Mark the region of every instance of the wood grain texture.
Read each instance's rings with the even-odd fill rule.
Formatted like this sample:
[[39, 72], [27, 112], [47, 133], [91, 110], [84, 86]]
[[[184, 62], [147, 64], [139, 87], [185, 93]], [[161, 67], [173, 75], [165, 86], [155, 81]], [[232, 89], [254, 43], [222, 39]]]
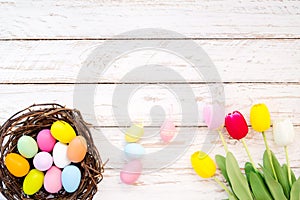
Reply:
[[[299, 40], [202, 40], [196, 40], [195, 42], [202, 47], [211, 59], [220, 75], [222, 81], [227, 82], [291, 82], [300, 83], [300, 78], [299, 64], [300, 60], [300, 49]], [[104, 42], [98, 41], [11, 41], [3, 42], [0, 42], [0, 83], [73, 83], [77, 81], [77, 77], [84, 62], [95, 48], [101, 48]], [[100, 82], [112, 83], [119, 82], [129, 72], [135, 68], [144, 65], [161, 65], [166, 67], [166, 71], [151, 67], [144, 71], [145, 74], [154, 73], [166, 73], [167, 70], [173, 70], [178, 73], [188, 82], [205, 82], [205, 80], [195, 72], [195, 68], [189, 63], [174, 54], [161, 51], [157, 49], [151, 50], [142, 50], [126, 54], [112, 61], [111, 65], [106, 67], [106, 71], [96, 76], [94, 74], [79, 81], [90, 82], [95, 79]], [[179, 82], [172, 76], [165, 75], [162, 79], [152, 80], [152, 82]], [[135, 76], [128, 81], [133, 82], [144, 82], [144, 78]], [[161, 41], [162, 48], [166, 45], [166, 41]], [[182, 44], [178, 44], [179, 50]], [[142, 43], [144, 41], [136, 41]]]
[[[152, 173], [143, 173], [137, 183], [132, 186], [128, 186], [121, 183], [119, 179], [119, 175], [120, 169], [115, 168], [111, 168], [109, 162], [106, 174], [106, 178], [99, 186], [100, 191], [95, 198], [101, 199], [122, 198], [126, 197], [126, 199], [137, 198], [155, 199], [166, 198], [179, 199], [183, 198], [192, 199], [215, 199], [217, 200], [226, 198], [226, 194], [217, 184], [213, 179], [205, 179], [199, 178], [191, 168], [189, 159], [191, 154], [197, 150], [201, 149], [207, 135], [207, 128], [199, 128], [197, 136], [192, 144], [184, 154], [184, 155], [166, 168], [158, 170]], [[246, 138], [247, 143], [255, 163], [262, 163], [262, 154], [265, 148], [261, 134], [257, 133], [251, 130]], [[224, 130], [225, 138], [229, 148], [234, 154], [239, 162], [241, 169], [245, 163], [249, 160], [241, 142], [236, 141], [229, 138]], [[124, 144], [120, 143], [123, 138], [122, 134], [118, 128], [101, 128], [107, 139], [114, 145], [122, 150]], [[294, 173], [300, 175], [300, 163], [298, 155], [299, 149], [298, 141], [300, 135], [297, 134], [294, 143], [289, 147], [292, 166]], [[266, 132], [270, 147], [276, 155], [281, 163], [285, 162], [284, 150], [273, 143], [271, 130]], [[151, 151], [151, 149], [159, 149], [164, 147], [158, 137], [141, 140], [141, 144], [146, 147], [146, 151]], [[213, 157], [217, 154], [224, 155], [224, 150], [220, 140], [212, 141], [213, 148], [209, 155]], [[97, 145], [102, 146], [103, 142], [94, 130], [99, 128], [92, 129], [94, 139]], [[190, 128], [184, 128], [184, 134], [190, 134]], [[224, 180], [219, 171], [216, 172], [219, 179]], [[296, 132], [299, 133], [300, 127], [296, 127]], [[122, 166], [120, 158], [120, 166]], [[104, 161], [107, 158], [103, 157]], [[114, 192], [116, 190], [119, 192]]]
[[[295, 141], [289, 148], [291, 165], [297, 176], [300, 175], [299, 141], [300, 123], [300, 44], [300, 1], [290, 0], [254, 0], [250, 1], [228, 0], [153, 0], [110, 0], [106, 1], [92, 0], [46, 0], [34, 1], [12, 0], [0, 0], [0, 124], [4, 123], [14, 113], [34, 103], [56, 102], [74, 108], [74, 89], [85, 84], [78, 84], [77, 76], [84, 62], [94, 49], [108, 42], [126, 41], [138, 44], [155, 39], [163, 49], [171, 42], [178, 41], [178, 48], [182, 47], [184, 41], [192, 40], [202, 47], [212, 60], [223, 82], [226, 101], [225, 113], [240, 110], [249, 124], [249, 110], [252, 105], [259, 102], [265, 102], [270, 110], [272, 119], [290, 117], [295, 125], [296, 136]], [[224, 152], [220, 139], [215, 137], [217, 133], [209, 133], [202, 120], [202, 107], [211, 101], [211, 95], [204, 79], [196, 73], [192, 65], [173, 54], [154, 49], [132, 52], [115, 59], [105, 72], [99, 76], [90, 75], [79, 81], [91, 84], [97, 81], [95, 92], [90, 96], [83, 87], [76, 97], [85, 102], [90, 98], [94, 98], [94, 112], [81, 111], [86, 121], [93, 122], [90, 126], [94, 140], [104, 161], [110, 158], [104, 174], [104, 178], [94, 199], [122, 199], [139, 200], [166, 199], [179, 200], [226, 199], [226, 193], [211, 179], [200, 179], [190, 167], [190, 154], [209, 145], [209, 154], [213, 157]], [[146, 126], [145, 138], [140, 141], [148, 153], [158, 151], [166, 147], [157, 134], [165, 115], [170, 109], [170, 105], [174, 105], [172, 116], [178, 129], [183, 136], [188, 136], [194, 131], [196, 136], [193, 141], [186, 141], [188, 137], [184, 137], [170, 145], [179, 145], [186, 144], [186, 151], [167, 167], [150, 173], [143, 173], [135, 185], [130, 186], [120, 183], [119, 172], [125, 160], [112, 157], [103, 150], [103, 145], [108, 142], [121, 151], [124, 147], [124, 130], [128, 123], [126, 119], [126, 111], [132, 120], [143, 119]], [[168, 69], [150, 68], [142, 72], [147, 76], [150, 72], [165, 74], [171, 69], [183, 76], [185, 81], [180, 81], [169, 75], [160, 80], [145, 81], [144, 76], [125, 81], [121, 79], [129, 72], [140, 65], [162, 65]], [[261, 135], [250, 128], [250, 132], [245, 139], [256, 163], [261, 163], [262, 154], [265, 148]], [[186, 124], [182, 124], [181, 102], [189, 102], [198, 105], [199, 121]], [[231, 151], [235, 154], [241, 168], [248, 159], [241, 143], [228, 137], [225, 132], [225, 138]], [[128, 35], [116, 36], [125, 32], [145, 28], [163, 29], [174, 31], [184, 35], [179, 37], [169, 36], [158, 30], [155, 35]], [[132, 94], [127, 105], [118, 106], [112, 103], [117, 86], [125, 85], [124, 95], [128, 89]], [[281, 163], [285, 162], [284, 150], [273, 143], [271, 128], [266, 133], [271, 148], [277, 155]], [[185, 86], [191, 87], [194, 97], [187, 95], [175, 97], [173, 91], [178, 88], [184, 90]], [[152, 119], [149, 115], [157, 105], [161, 106], [165, 112], [157, 112]], [[163, 158], [157, 157], [154, 162], [161, 163]], [[114, 111], [121, 118], [117, 122]], [[216, 175], [224, 181], [218, 170]], [[116, 52], [109, 50], [108, 55]], [[96, 121], [92, 120], [95, 112]]]
[[[81, 0], [71, 1], [66, 0], [58, 1], [45, 0], [39, 1], [5, 0], [1, 0], [0, 5], [0, 39], [7, 39], [30, 38], [32, 39], [49, 38], [65, 39], [63, 38], [98, 38], [100, 39], [111, 38], [118, 34], [136, 29], [149, 28], [161, 28], [178, 32], [185, 35], [190, 38], [299, 38], [300, 34], [299, 5], [297, 1], [290, 0], [280, 1], [275, 0], [267, 1], [240, 1], [236, 0], [220, 1], [209, 0], [203, 1], [182, 1], [178, 0], [174, 1], [166, 0], [161, 1], [157, 0], [153, 1], [142, 0], [108, 1]], [[167, 37], [161, 34], [158, 34], [154, 37]]]
[[[125, 85], [124, 89], [132, 94], [128, 101], [128, 105], [122, 105], [118, 107], [112, 103], [113, 98], [123, 98], [122, 94], [114, 94], [116, 87], [121, 85], [115, 84], [99, 84], [95, 86], [95, 93], [90, 94], [86, 92], [85, 87], [77, 93], [76, 98], [82, 98], [82, 102], [87, 102], [90, 98], [94, 98], [94, 111], [98, 124], [102, 126], [126, 126], [128, 122], [126, 119], [127, 113], [134, 120], [140, 119], [144, 120], [145, 125], [160, 125], [161, 121], [165, 116], [163, 112], [158, 112], [152, 120], [150, 116], [151, 109], [156, 106], [161, 106], [164, 110], [166, 114], [171, 105], [173, 105], [173, 112], [172, 116], [176, 124], [180, 127], [182, 116], [182, 102], [187, 101], [198, 106], [199, 119], [202, 118], [202, 111], [204, 104], [211, 102], [211, 97], [207, 85], [199, 84], [195, 84], [189, 85], [196, 98], [190, 99], [190, 93], [186, 96], [177, 96], [172, 93], [175, 89], [185, 89], [186, 85], [178, 84], [170, 84], [165, 86], [157, 85], [147, 85], [131, 84]], [[268, 105], [272, 114], [273, 118], [287, 117], [291, 117], [294, 123], [299, 125], [300, 111], [300, 86], [297, 84], [224, 84], [224, 90], [226, 101], [226, 112], [231, 112], [235, 110], [240, 110], [245, 116], [249, 117], [250, 107], [256, 103], [263, 102]], [[74, 107], [74, 89], [75, 85], [54, 84], [50, 85], [45, 84], [41, 85], [34, 84], [30, 85], [1, 85], [0, 90], [1, 97], [0, 104], [1, 121], [3, 121], [19, 110], [35, 103], [56, 102], [70, 107]], [[93, 120], [93, 113], [86, 113], [82, 110], [84, 116], [87, 121]], [[204, 125], [201, 121], [194, 123], [194, 121], [183, 124], [189, 126], [200, 126]], [[115, 118], [117, 112], [121, 120], [117, 122]], [[139, 87], [137, 91], [134, 90]]]

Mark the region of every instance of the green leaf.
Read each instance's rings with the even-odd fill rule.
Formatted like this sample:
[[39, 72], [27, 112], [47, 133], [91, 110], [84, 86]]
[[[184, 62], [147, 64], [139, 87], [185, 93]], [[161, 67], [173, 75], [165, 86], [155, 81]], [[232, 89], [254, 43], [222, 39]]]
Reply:
[[295, 175], [292, 169], [291, 170], [291, 175], [292, 181], [292, 185], [293, 185], [295, 181], [296, 183], [296, 179], [297, 180]]
[[229, 178], [227, 174], [226, 167], [226, 160], [224, 156], [220, 155], [216, 155], [215, 158], [216, 162], [218, 166], [221, 171], [221, 172], [225, 179], [229, 184], [231, 187], [231, 184]]
[[[291, 182], [292, 182], [290, 186], [291, 188], [293, 184], [296, 180], [296, 178], [294, 172], [293, 173], [292, 169], [290, 169], [291, 175]], [[283, 164], [282, 168], [287, 178], [288, 178], [288, 166], [285, 164]]]
[[[232, 189], [231, 185], [226, 169], [226, 160], [224, 156], [220, 155], [216, 155], [215, 158], [217, 164], [219, 168], [220, 169], [222, 174], [227, 182], [231, 188]], [[234, 193], [231, 195], [232, 194], [228, 194], [229, 200], [238, 200]]]
[[288, 178], [285, 173], [283, 169], [282, 169], [280, 164], [275, 156], [273, 152], [271, 152], [272, 158], [273, 163], [274, 167], [278, 180], [278, 181], [281, 185], [283, 189], [284, 193], [287, 198], [288, 200], [290, 196], [290, 188], [291, 190], [289, 183]]
[[291, 195], [291, 196], [290, 200], [299, 200], [300, 198], [300, 178], [295, 182], [294, 183], [292, 187], [290, 195]]
[[275, 178], [273, 173], [272, 166], [270, 162], [270, 159], [269, 159], [267, 150], [265, 150], [263, 156], [263, 166], [265, 169], [266, 170], [267, 170], [272, 177]]
[[287, 200], [286, 196], [285, 195], [282, 187], [275, 179], [270, 173], [269, 171], [264, 168], [264, 167], [260, 165], [260, 166], [262, 169], [264, 174], [264, 178], [267, 186], [272, 196], [275, 200]]
[[273, 200], [271, 195], [268, 190], [262, 178], [259, 174], [252, 171], [251, 171], [249, 176], [250, 180], [250, 184], [252, 189], [252, 191], [256, 200]]
[[245, 172], [247, 179], [247, 180], [250, 186], [250, 172], [255, 172], [255, 170], [252, 164], [253, 163], [247, 162], [245, 164]]
[[239, 200], [233, 195], [229, 195], [229, 200]]
[[234, 156], [231, 152], [228, 152], [226, 156], [226, 170], [234, 192], [238, 199], [246, 200], [253, 200], [247, 181], [246, 177], [241, 173], [238, 163]]

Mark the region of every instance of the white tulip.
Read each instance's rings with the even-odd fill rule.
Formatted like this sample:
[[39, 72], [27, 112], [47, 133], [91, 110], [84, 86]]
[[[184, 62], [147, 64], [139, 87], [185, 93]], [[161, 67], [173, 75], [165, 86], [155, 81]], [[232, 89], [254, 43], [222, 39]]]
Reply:
[[294, 139], [295, 134], [293, 125], [290, 119], [283, 119], [281, 120], [275, 120], [273, 123], [273, 130], [274, 140], [277, 145], [282, 146], [286, 146], [292, 143]]

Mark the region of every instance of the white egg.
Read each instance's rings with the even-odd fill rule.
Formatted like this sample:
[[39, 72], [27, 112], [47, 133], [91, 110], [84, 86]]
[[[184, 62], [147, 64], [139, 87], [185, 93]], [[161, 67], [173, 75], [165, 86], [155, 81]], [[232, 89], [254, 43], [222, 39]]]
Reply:
[[52, 165], [53, 163], [53, 159], [51, 155], [49, 154], [51, 153], [45, 152], [40, 152], [36, 154], [33, 160], [34, 167], [39, 170], [41, 171], [45, 171], [49, 169]]
[[67, 152], [68, 147], [67, 145], [60, 142], [57, 142], [54, 147], [53, 150], [53, 160], [55, 165], [59, 168], [63, 168], [70, 164], [72, 162], [68, 159]]

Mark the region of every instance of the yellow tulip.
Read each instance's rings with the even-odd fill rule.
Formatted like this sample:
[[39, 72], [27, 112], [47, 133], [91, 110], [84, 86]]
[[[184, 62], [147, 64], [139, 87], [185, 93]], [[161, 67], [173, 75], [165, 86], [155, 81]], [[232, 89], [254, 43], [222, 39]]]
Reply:
[[270, 114], [268, 109], [266, 105], [261, 103], [262, 104], [256, 104], [252, 106], [250, 113], [250, 121], [253, 129], [258, 132], [263, 132], [270, 128], [271, 122]]
[[205, 153], [201, 151], [199, 151], [192, 154], [191, 159], [191, 163], [194, 170], [200, 177], [205, 178], [209, 178], [215, 175], [216, 170], [216, 166], [213, 160]]

